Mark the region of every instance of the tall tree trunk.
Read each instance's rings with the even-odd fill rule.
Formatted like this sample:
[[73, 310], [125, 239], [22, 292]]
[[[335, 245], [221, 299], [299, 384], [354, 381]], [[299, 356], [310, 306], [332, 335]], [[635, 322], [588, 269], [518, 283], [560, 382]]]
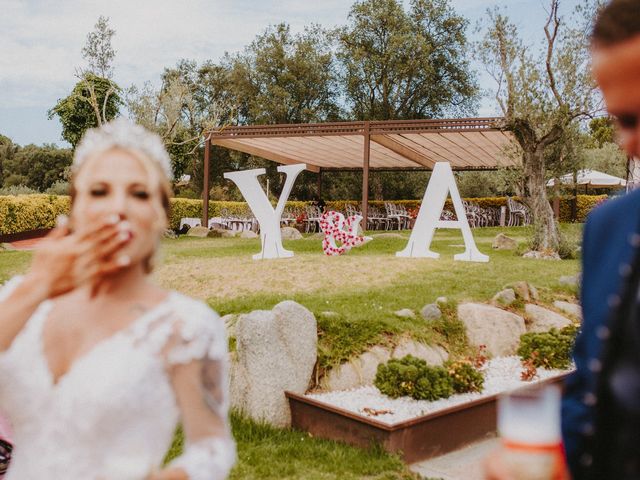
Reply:
[[547, 250], [557, 252], [560, 245], [560, 234], [546, 192], [546, 188], [544, 174], [544, 149], [540, 146], [535, 147], [537, 148], [523, 152], [523, 163], [526, 182], [526, 193], [525, 202], [531, 210], [534, 226], [534, 234], [532, 246], [534, 250], [542, 251]]

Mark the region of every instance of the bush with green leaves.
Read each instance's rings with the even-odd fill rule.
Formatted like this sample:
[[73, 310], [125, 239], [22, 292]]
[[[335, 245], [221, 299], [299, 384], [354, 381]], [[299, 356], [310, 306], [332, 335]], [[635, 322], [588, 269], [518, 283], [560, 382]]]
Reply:
[[418, 400], [435, 400], [449, 397], [454, 393], [453, 380], [445, 368], [427, 365], [426, 361], [409, 355], [399, 359], [391, 359], [385, 364], [379, 364], [374, 384], [382, 393], [394, 398], [409, 396]]
[[468, 361], [452, 361], [448, 362], [444, 365], [452, 379], [453, 383], [453, 390], [457, 393], [482, 392], [484, 385], [484, 376]]
[[523, 362], [529, 361], [536, 367], [550, 369], [568, 369], [571, 363], [571, 355], [578, 331], [578, 326], [574, 325], [570, 325], [560, 330], [552, 329], [548, 332], [534, 333], [534, 332], [523, 334], [520, 338], [520, 345], [517, 352]]

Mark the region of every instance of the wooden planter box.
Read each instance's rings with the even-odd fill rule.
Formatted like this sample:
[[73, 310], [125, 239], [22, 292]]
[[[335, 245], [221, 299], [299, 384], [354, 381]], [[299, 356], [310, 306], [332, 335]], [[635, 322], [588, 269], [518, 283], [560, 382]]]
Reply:
[[[332, 406], [307, 397], [290, 392], [284, 392], [290, 403], [293, 428], [309, 432], [316, 437], [340, 441], [366, 449], [376, 442], [389, 452], [399, 453], [407, 464], [441, 455], [458, 449], [475, 441], [483, 439], [496, 432], [496, 407], [498, 395], [494, 395], [395, 424], [388, 424]], [[568, 374], [537, 382], [535, 385], [560, 384]]]

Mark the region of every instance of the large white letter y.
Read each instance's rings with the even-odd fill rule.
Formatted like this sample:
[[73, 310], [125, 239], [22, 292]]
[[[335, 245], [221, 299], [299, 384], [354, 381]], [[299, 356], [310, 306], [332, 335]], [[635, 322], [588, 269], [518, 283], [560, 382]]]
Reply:
[[262, 252], [253, 256], [254, 259], [288, 258], [294, 255], [292, 251], [285, 250], [282, 244], [280, 221], [285, 205], [297, 176], [306, 168], [306, 163], [276, 167], [278, 171], [286, 174], [286, 180], [275, 211], [258, 181], [257, 177], [266, 173], [266, 169], [257, 169], [223, 173], [224, 177], [231, 180], [237, 185], [259, 223], [262, 246]]

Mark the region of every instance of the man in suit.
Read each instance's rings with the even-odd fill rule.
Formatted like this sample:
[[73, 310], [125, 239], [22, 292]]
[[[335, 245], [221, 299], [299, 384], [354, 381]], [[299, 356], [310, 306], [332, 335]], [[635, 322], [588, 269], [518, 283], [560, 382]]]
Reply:
[[[634, 366], [621, 374], [621, 363], [630, 363], [629, 351], [640, 347], [622, 339], [632, 340], [633, 336], [624, 325], [626, 320], [635, 321], [635, 305], [638, 300], [635, 294], [625, 300], [625, 289], [629, 289], [638, 268], [635, 258], [640, 250], [640, 189], [593, 210], [585, 225], [583, 245], [583, 276], [581, 298], [584, 315], [582, 330], [576, 342], [574, 353], [576, 372], [569, 378], [563, 402], [563, 433], [568, 462], [574, 479], [591, 478], [640, 479], [640, 443], [636, 443], [629, 451], [614, 445], [626, 437], [626, 444], [634, 443], [621, 425], [634, 425], [637, 410], [640, 419], [640, 391], [635, 391]], [[600, 14], [593, 31], [593, 73], [601, 89], [609, 112], [616, 120], [620, 143], [629, 156], [640, 156], [640, 0], [613, 0]], [[624, 406], [626, 396], [635, 398], [629, 405]]]
[[[585, 225], [582, 254], [583, 260], [583, 274], [581, 296], [584, 317], [581, 332], [577, 339], [574, 354], [576, 370], [568, 379], [562, 405], [562, 422], [563, 438], [570, 472], [572, 479], [625, 480], [640, 480], [640, 354], [640, 335], [635, 339], [635, 324], [640, 325], [637, 290], [640, 279], [640, 262], [636, 261], [640, 246], [640, 189], [608, 202], [592, 212]], [[600, 13], [593, 31], [593, 73], [602, 91], [609, 112], [616, 120], [620, 143], [629, 156], [640, 156], [640, 0], [613, 0]], [[487, 461], [487, 478], [494, 480], [513, 480], [497, 453]]]

